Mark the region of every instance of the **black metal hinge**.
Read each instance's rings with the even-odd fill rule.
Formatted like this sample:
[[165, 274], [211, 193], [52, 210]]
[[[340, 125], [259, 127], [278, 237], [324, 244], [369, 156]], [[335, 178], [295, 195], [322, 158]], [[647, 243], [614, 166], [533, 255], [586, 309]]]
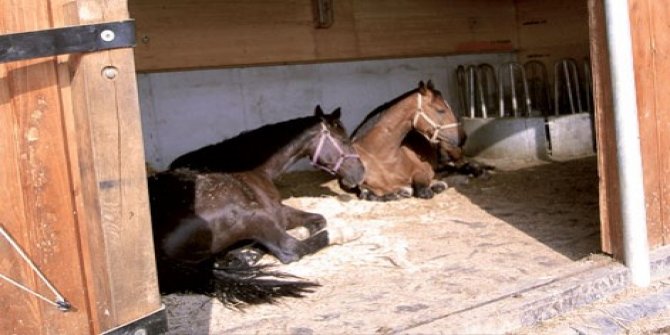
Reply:
[[0, 63], [66, 54], [91, 52], [119, 48], [129, 48], [135, 46], [135, 24], [133, 19], [124, 21], [75, 26], [28, 32], [0, 35]]
[[168, 331], [167, 316], [164, 304], [160, 308], [160, 309], [146, 316], [128, 323], [120, 327], [105, 331], [100, 335], [159, 335], [164, 334]]

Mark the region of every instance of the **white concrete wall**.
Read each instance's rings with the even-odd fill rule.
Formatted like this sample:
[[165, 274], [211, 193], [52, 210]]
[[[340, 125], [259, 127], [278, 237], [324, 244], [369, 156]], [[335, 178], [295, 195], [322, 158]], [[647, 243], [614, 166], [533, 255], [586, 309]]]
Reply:
[[266, 124], [273, 123], [311, 114], [318, 103], [328, 112], [337, 107], [342, 107], [344, 124], [350, 132], [376, 107], [416, 87], [419, 81], [431, 79], [454, 109], [459, 107], [457, 87], [454, 71], [458, 65], [485, 62], [496, 65], [513, 59], [513, 54], [500, 54], [466, 55], [457, 56], [363, 61], [319, 64], [239, 68], [178, 72], [139, 74], [138, 79], [146, 158], [151, 167], [160, 170], [166, 168], [172, 160], [181, 154], [235, 135], [244, 130], [254, 129]]

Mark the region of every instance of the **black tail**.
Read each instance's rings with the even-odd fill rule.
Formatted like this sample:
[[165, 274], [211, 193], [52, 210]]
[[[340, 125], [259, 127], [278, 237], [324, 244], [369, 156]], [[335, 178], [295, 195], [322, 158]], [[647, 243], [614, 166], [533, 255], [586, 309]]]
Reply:
[[180, 293], [188, 293], [201, 294], [216, 298], [228, 307], [241, 308], [248, 304], [276, 303], [280, 298], [287, 297], [299, 298], [313, 291], [319, 284], [305, 280], [290, 274], [274, 270], [268, 265], [257, 265], [239, 264], [216, 268], [213, 263], [193, 265], [162, 260], [158, 262], [158, 273], [160, 290], [162, 294]]

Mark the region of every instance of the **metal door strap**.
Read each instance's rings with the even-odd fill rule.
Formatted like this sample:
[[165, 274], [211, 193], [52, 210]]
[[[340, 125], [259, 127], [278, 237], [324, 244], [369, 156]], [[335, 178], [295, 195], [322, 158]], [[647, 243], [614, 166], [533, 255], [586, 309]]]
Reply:
[[55, 298], [53, 301], [41, 294], [2, 274], [0, 274], [0, 278], [1, 278], [21, 289], [26, 292], [31, 294], [56, 307], [61, 311], [65, 312], [70, 310], [72, 306], [56, 289], [46, 278], [42, 272], [37, 267], [34, 263], [11, 237], [6, 231], [2, 225], [0, 225], [0, 233], [9, 243], [30, 267], [39, 277], [54, 294]]

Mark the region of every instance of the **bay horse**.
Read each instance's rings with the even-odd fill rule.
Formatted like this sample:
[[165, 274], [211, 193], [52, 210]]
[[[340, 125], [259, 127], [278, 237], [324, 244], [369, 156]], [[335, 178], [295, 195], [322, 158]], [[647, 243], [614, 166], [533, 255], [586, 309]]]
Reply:
[[[149, 178], [149, 188], [154, 237], [159, 274], [159, 285], [163, 293], [191, 291], [216, 296], [226, 304], [272, 302], [278, 296], [300, 296], [315, 284], [298, 280], [280, 280], [285, 274], [267, 271], [264, 267], [253, 265], [244, 255], [225, 258], [229, 252], [250, 241], [256, 242], [283, 263], [289, 263], [316, 252], [333, 242], [323, 215], [302, 211], [282, 204], [280, 194], [273, 181], [294, 162], [303, 157], [309, 157], [314, 165], [334, 175], [352, 187], [363, 181], [364, 167], [354, 150], [340, 119], [340, 108], [326, 115], [318, 105], [314, 115], [265, 126], [230, 139], [192, 152], [177, 159], [167, 171], [157, 173]], [[310, 235], [302, 241], [288, 235], [287, 230], [302, 226], [308, 229]]]
[[404, 197], [432, 198], [434, 194], [444, 191], [447, 187], [446, 183], [434, 179], [438, 150], [448, 155], [451, 159], [460, 160], [462, 156], [460, 148], [465, 140], [465, 134], [456, 116], [439, 91], [435, 89], [430, 80], [425, 85], [422, 80], [416, 89], [407, 92], [371, 112], [355, 130], [352, 135], [353, 144], [366, 168], [365, 180], [356, 188], [350, 189], [359, 193], [359, 197], [370, 200], [392, 200]]

